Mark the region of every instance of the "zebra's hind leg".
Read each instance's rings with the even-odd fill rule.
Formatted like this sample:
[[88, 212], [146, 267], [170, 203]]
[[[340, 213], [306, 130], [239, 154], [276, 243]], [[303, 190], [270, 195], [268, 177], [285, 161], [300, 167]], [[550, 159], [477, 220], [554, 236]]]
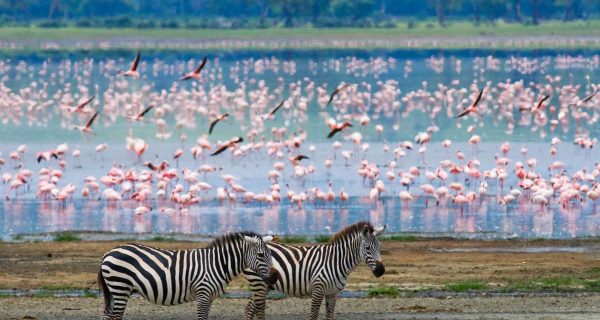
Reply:
[[313, 286], [311, 298], [312, 299], [311, 304], [311, 308], [310, 319], [313, 320], [317, 320], [319, 315], [319, 311], [324, 297], [324, 289], [323, 285], [319, 284], [316, 284]]
[[105, 320], [121, 320], [123, 317], [131, 292], [120, 292], [116, 293], [111, 291], [112, 306], [105, 307], [102, 319]]
[[206, 292], [202, 292], [202, 293], [196, 295], [197, 311], [197, 319], [200, 320], [206, 320], [208, 319], [208, 315], [212, 304], [212, 297], [210, 293]]
[[259, 320], [264, 320], [265, 318], [266, 300], [268, 292], [268, 288], [266, 284], [262, 281], [258, 282], [255, 282], [251, 284], [253, 295], [246, 307], [245, 320], [252, 320], [255, 316]]
[[336, 294], [331, 295], [325, 296], [326, 310], [326, 320], [335, 320], [335, 312], [336, 298], [337, 298]]

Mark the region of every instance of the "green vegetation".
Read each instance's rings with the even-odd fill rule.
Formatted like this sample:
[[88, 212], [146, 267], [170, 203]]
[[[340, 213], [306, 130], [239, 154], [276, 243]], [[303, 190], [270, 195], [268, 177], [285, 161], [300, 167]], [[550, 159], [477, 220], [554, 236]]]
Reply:
[[589, 273], [596, 274], [596, 273], [600, 273], [600, 267], [594, 267], [586, 271]]
[[14, 242], [15, 241], [21, 241], [23, 239], [23, 235], [19, 234], [15, 235], [13, 237]]
[[386, 241], [409, 242], [414, 242], [419, 240], [420, 238], [416, 236], [412, 235], [391, 235], [389, 236], [385, 236], [381, 238], [381, 240]]
[[328, 243], [330, 242], [332, 237], [328, 235], [317, 235], [314, 240], [318, 243]]
[[482, 281], [478, 280], [467, 280], [465, 281], [452, 283], [448, 283], [444, 285], [444, 289], [448, 291], [457, 292], [461, 292], [478, 291], [487, 289], [488, 287], [486, 283]]
[[172, 237], [156, 236], [152, 238], [151, 237], [150, 241], [163, 242], [172, 242], [176, 241], [176, 239]]
[[377, 288], [373, 288], [369, 289], [367, 293], [368, 297], [388, 297], [397, 298], [400, 294], [400, 292], [398, 288], [394, 287], [375, 287]]
[[63, 284], [53, 284], [51, 285], [45, 285], [40, 288], [41, 290], [52, 291], [62, 291], [73, 290], [80, 289], [72, 286], [73, 285]]
[[54, 241], [61, 242], [68, 242], [81, 241], [81, 238], [77, 234], [70, 232], [62, 232], [64, 233], [59, 233], [54, 236]]
[[281, 239], [282, 244], [283, 243], [292, 244], [296, 244], [307, 243], [308, 241], [308, 239], [306, 237], [302, 236], [286, 236]]
[[576, 292], [580, 291], [589, 292], [600, 292], [600, 280], [594, 280], [584, 279], [577, 277], [559, 277], [557, 278], [551, 278], [532, 280], [526, 280], [509, 282], [507, 285], [502, 288], [502, 292], [546, 292], [550, 291], [555, 292]]
[[203, 40], [211, 40], [220, 39], [224, 40], [239, 39], [254, 40], [278, 38], [287, 39], [309, 38], [317, 40], [335, 37], [348, 37], [352, 39], [367, 39], [371, 38], [382, 39], [403, 36], [409, 36], [413, 38], [437, 36], [444, 37], [464, 37], [480, 35], [514, 36], [525, 35], [572, 35], [589, 36], [600, 35], [600, 20], [590, 20], [564, 23], [559, 21], [550, 21], [540, 25], [532, 26], [499, 22], [493, 26], [477, 26], [465, 21], [454, 22], [445, 27], [424, 23], [410, 29], [405, 24], [398, 24], [392, 29], [364, 28], [325, 28], [303, 27], [291, 29], [276, 27], [265, 29], [237, 29], [233, 30], [219, 29], [204, 29], [200, 30], [182, 29], [173, 30], [167, 29], [156, 29], [140, 30], [132, 28], [121, 28], [91, 29], [75, 27], [65, 27], [58, 32], [53, 29], [34, 27], [0, 27], [0, 36], [2, 40], [18, 39], [55, 40], [80, 38], [85, 39], [101, 39], [123, 37], [139, 37], [173, 39], [172, 38]]
[[[316, 28], [308, 26], [290, 29], [279, 27], [273, 27], [265, 29], [161, 29], [107, 28], [94, 29], [74, 27], [64, 27], [58, 32], [54, 29], [34, 27], [0, 27], [0, 38], [4, 41], [14, 40], [59, 41], [59, 48], [70, 49], [72, 44], [62, 46], [60, 41], [69, 40], [94, 40], [98, 42], [89, 49], [99, 48], [100, 41], [108, 42], [112, 49], [129, 49], [128, 45], [113, 40], [128, 38], [136, 38], [157, 40], [174, 41], [161, 43], [161, 50], [169, 49], [172, 44], [173, 49], [181, 49], [181, 44], [185, 48], [186, 40], [203, 41], [215, 41], [208, 49], [233, 49], [241, 47], [245, 49], [266, 49], [283, 45], [288, 48], [305, 49], [317, 48], [322, 49], [335, 48], [338, 44], [330, 43], [329, 39], [348, 40], [353, 47], [367, 49], [404, 47], [411, 39], [410, 48], [429, 49], [443, 47], [449, 49], [482, 48], [504, 49], [561, 48], [580, 48], [589, 49], [600, 48], [600, 44], [592, 37], [600, 35], [600, 20], [566, 22], [550, 21], [536, 26], [501, 22], [491, 25], [481, 25], [477, 26], [465, 21], [454, 22], [443, 27], [430, 23], [423, 23], [410, 28], [406, 24], [399, 23], [393, 28], [386, 29], [370, 28]], [[510, 42], [489, 38], [482, 42], [472, 43], [472, 37], [483, 35], [510, 37], [526, 36], [530, 40], [535, 37], [534, 41], [521, 41], [517, 38]], [[41, 53], [36, 42], [31, 43], [25, 42], [19, 45], [20, 50]], [[543, 36], [582, 36], [581, 42], [563, 38], [559, 41], [551, 37], [536, 37]], [[156, 42], [141, 43], [147, 49], [153, 49]], [[46, 49], [41, 52], [55, 52], [60, 49]], [[237, 43], [227, 42], [232, 40], [248, 42]]]
[[86, 298], [97, 298], [98, 296], [97, 292], [87, 289], [85, 289], [83, 293], [83, 297]]

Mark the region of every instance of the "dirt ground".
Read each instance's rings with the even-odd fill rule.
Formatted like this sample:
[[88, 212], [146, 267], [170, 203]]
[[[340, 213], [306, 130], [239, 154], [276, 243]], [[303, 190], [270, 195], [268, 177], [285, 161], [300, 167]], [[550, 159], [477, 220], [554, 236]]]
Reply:
[[[422, 240], [413, 242], [385, 241], [383, 245], [382, 258], [386, 267], [386, 275], [376, 279], [366, 267], [362, 266], [350, 276], [348, 290], [365, 289], [383, 284], [409, 290], [416, 289], [438, 289], [449, 283], [471, 280], [479, 280], [487, 283], [490, 288], [499, 287], [511, 282], [529, 280], [556, 278], [567, 276], [593, 280], [597, 275], [600, 279], [600, 240], [550, 241], [487, 241]], [[73, 288], [97, 289], [96, 274], [101, 256], [107, 251], [122, 242], [83, 242], [72, 242], [0, 243], [0, 289]], [[192, 242], [144, 242], [148, 244], [164, 248], [192, 248], [204, 245]], [[230, 285], [229, 290], [246, 290], [246, 284], [244, 278], [238, 278]]]
[[[437, 299], [428, 298], [376, 299], [340, 299], [336, 307], [338, 319], [360, 320], [369, 319], [417, 319], [460, 320], [504, 319], [508, 320], [521, 319], [568, 320], [600, 319], [600, 295], [590, 296], [519, 298], [498, 297]], [[0, 317], [7, 320], [44, 319], [99, 320], [102, 309], [102, 299], [98, 298], [1, 298], [0, 303]], [[190, 303], [178, 306], [167, 307], [154, 305], [135, 297], [128, 305], [124, 319], [137, 320], [152, 318], [156, 320], [179, 319], [195, 319], [194, 303]], [[286, 320], [307, 319], [307, 313], [310, 308], [308, 299], [291, 299], [271, 300], [267, 303], [267, 320]], [[218, 299], [213, 304], [209, 319], [242, 319], [246, 299]]]
[[[600, 240], [552, 241], [486, 241], [421, 240], [413, 242], [383, 241], [383, 260], [386, 266], [386, 275], [376, 279], [366, 267], [361, 267], [351, 275], [348, 290], [366, 289], [383, 285], [409, 290], [427, 289], [438, 293], [437, 297], [363, 298], [344, 298], [339, 300], [337, 307], [337, 318], [354, 320], [373, 319], [438, 319], [443, 320], [470, 319], [554, 319], [567, 320], [600, 319], [600, 294], [581, 291], [574, 293], [538, 293], [514, 295], [504, 294], [499, 296], [492, 293], [508, 283], [529, 280], [574, 277], [592, 280], [600, 279]], [[100, 257], [108, 250], [122, 242], [84, 241], [71, 242], [0, 243], [0, 289], [52, 289], [97, 288], [95, 279]], [[70, 297], [44, 297], [37, 295], [26, 297], [0, 296], [0, 319], [76, 319], [80, 320], [99, 319], [103, 303], [102, 298]], [[171, 307], [155, 306], [135, 296], [127, 307], [126, 319], [147, 319], [150, 314], [153, 319], [194, 319], [194, 303]], [[306, 319], [310, 301], [306, 299], [286, 299], [268, 301], [267, 319]], [[221, 298], [215, 301], [211, 310], [211, 319], [242, 319], [246, 299]], [[443, 291], [445, 284], [477, 279], [489, 285], [483, 292], [467, 296]], [[198, 247], [204, 244], [189, 242], [144, 242], [154, 246], [173, 249]], [[245, 290], [247, 286], [241, 277], [229, 286], [228, 291]]]

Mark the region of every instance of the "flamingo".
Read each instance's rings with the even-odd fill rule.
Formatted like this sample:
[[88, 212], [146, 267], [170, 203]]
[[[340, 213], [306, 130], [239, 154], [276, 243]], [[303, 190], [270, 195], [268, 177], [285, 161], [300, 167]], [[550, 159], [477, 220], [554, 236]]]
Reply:
[[349, 127], [353, 127], [351, 123], [346, 121], [346, 122], [343, 123], [338, 125], [333, 126], [327, 136], [328, 139], [332, 138], [336, 134], [344, 130]]
[[350, 86], [350, 84], [345, 84], [335, 89], [330, 95], [329, 99], [327, 103], [327, 106], [329, 106], [333, 100], [336, 95], [343, 90]]
[[196, 69], [182, 76], [178, 81], [185, 81], [193, 79], [199, 79], [200, 77], [200, 73], [205, 66], [207, 62], [208, 57], [204, 57], [200, 64], [198, 65]]
[[91, 133], [93, 132], [91, 127], [94, 121], [97, 117], [99, 113], [100, 112], [96, 112], [86, 123], [84, 126], [74, 126], [74, 128], [82, 132], [83, 133]]
[[229, 117], [229, 113], [225, 113], [220, 115], [215, 119], [215, 120], [210, 123], [209, 131], [209, 135], [212, 134], [213, 130], [217, 123], [224, 120], [228, 117]]
[[124, 72], [123, 73], [120, 69], [117, 73], [117, 75], [121, 75], [127, 77], [138, 78], [139, 74], [137, 70], [139, 63], [141, 55], [141, 51], [140, 53], [139, 49], [134, 60], [131, 65], [130, 69]]
[[243, 138], [239, 137], [235, 137], [230, 140], [219, 147], [216, 151], [209, 155], [211, 156], [215, 156], [223, 152], [229, 148], [233, 147], [239, 143], [243, 142], [244, 141]]
[[484, 89], [481, 89], [477, 97], [473, 103], [467, 108], [460, 113], [454, 118], [459, 118], [464, 116], [472, 112], [476, 112], [477, 110], [477, 106], [481, 98], [484, 91]]

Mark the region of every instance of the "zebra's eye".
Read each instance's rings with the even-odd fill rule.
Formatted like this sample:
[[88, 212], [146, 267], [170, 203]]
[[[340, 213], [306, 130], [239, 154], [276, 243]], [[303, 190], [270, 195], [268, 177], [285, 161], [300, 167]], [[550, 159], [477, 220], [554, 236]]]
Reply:
[[263, 252], [257, 252], [257, 256], [260, 258], [264, 258], [265, 256]]

